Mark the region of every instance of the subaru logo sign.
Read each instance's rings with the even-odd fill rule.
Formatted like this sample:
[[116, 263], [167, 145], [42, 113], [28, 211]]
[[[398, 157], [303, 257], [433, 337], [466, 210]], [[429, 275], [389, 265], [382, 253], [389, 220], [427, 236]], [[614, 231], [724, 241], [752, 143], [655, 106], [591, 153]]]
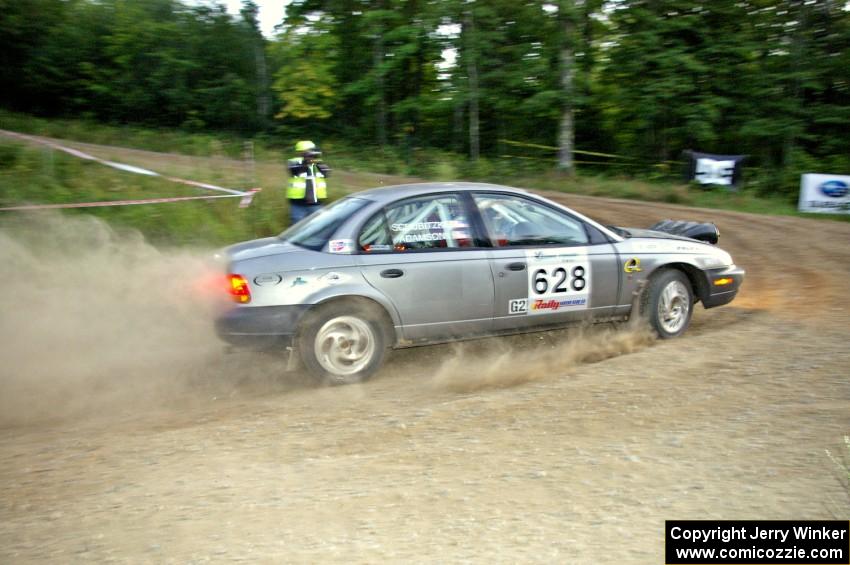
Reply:
[[827, 197], [836, 198], [840, 198], [846, 196], [850, 190], [847, 183], [840, 180], [830, 180], [823, 183], [819, 186], [820, 191]]

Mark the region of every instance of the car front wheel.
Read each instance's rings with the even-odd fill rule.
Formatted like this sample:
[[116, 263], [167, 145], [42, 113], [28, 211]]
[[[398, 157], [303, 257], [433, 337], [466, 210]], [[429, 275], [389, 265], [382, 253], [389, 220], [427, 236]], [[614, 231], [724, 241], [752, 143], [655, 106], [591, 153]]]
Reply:
[[379, 368], [386, 353], [387, 341], [382, 318], [371, 309], [356, 305], [333, 304], [321, 308], [307, 317], [298, 341], [299, 354], [309, 372], [329, 384], [349, 384], [363, 381], [372, 376]]
[[641, 305], [641, 314], [648, 319], [650, 325], [660, 338], [665, 339], [677, 337], [684, 333], [688, 327], [691, 319], [694, 301], [692, 288], [688, 279], [682, 272], [672, 269], [659, 272], [652, 277], [646, 290]]

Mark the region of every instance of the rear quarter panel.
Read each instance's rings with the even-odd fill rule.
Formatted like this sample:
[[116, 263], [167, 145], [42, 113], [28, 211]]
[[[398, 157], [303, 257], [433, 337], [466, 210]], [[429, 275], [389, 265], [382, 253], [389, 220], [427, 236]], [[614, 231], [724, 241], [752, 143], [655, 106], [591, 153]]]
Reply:
[[373, 300], [385, 309], [395, 325], [399, 326], [399, 316], [387, 299], [367, 283], [355, 261], [355, 256], [349, 255], [306, 251], [274, 255], [234, 262], [230, 266], [230, 272], [240, 274], [248, 281], [251, 293], [251, 303], [239, 307], [246, 308], [268, 306], [297, 305], [315, 305], [335, 298], [357, 296]]

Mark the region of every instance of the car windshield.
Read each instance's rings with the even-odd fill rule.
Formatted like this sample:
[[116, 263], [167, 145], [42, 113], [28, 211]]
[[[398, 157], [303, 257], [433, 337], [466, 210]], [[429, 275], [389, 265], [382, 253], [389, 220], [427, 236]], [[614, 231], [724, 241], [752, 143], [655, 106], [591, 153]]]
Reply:
[[341, 224], [357, 211], [368, 204], [368, 200], [352, 197], [348, 197], [337, 201], [318, 212], [311, 215], [290, 227], [279, 236], [280, 239], [299, 246], [318, 251], [322, 249]]
[[611, 225], [607, 225], [606, 227], [618, 235], [625, 238], [630, 238], [633, 236], [630, 232], [623, 228]]

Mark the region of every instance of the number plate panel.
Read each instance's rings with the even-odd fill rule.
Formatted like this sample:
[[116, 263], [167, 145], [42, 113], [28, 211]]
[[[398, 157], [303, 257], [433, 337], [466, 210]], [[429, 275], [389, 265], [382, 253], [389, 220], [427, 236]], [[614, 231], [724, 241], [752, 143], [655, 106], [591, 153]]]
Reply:
[[567, 311], [584, 310], [590, 308], [591, 296], [591, 267], [586, 248], [567, 247], [538, 250], [530, 250], [526, 252], [528, 271], [528, 315], [563, 313]]

